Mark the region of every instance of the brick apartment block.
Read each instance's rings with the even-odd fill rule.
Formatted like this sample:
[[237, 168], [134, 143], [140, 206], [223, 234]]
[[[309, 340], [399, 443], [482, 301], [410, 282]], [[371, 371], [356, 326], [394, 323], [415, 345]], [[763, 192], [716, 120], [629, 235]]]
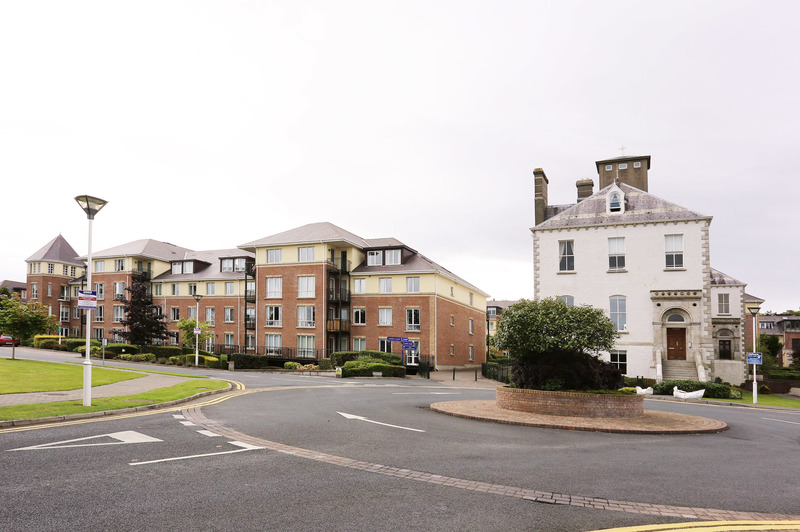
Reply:
[[[92, 285], [98, 296], [98, 309], [92, 313], [92, 337], [121, 341], [122, 302], [135, 274], [149, 279], [153, 302], [166, 317], [170, 330], [169, 344], [181, 342], [175, 324], [178, 319], [195, 317], [199, 306], [200, 322], [209, 322], [214, 335], [203, 348], [215, 352], [243, 352], [278, 355], [288, 358], [320, 358], [338, 350], [380, 350], [400, 354], [408, 364], [417, 362], [420, 355], [430, 357], [431, 363], [440, 369], [476, 365], [486, 359], [486, 293], [394, 238], [365, 239], [329, 223], [314, 223], [225, 250], [195, 251], [155, 240], [140, 240], [92, 253]], [[86, 289], [85, 262], [60, 235], [28, 259], [27, 299], [45, 303], [58, 318], [67, 336], [85, 336], [83, 313], [77, 307], [78, 290]], [[414, 343], [417, 349], [405, 349], [395, 337]]]

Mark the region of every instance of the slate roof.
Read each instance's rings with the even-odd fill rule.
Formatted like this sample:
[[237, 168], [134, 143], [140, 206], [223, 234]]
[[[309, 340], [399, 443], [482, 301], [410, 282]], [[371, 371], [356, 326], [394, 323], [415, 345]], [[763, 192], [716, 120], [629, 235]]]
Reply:
[[28, 258], [25, 262], [37, 262], [41, 261], [56, 262], [78, 266], [84, 266], [83, 262], [79, 260], [78, 255], [69, 243], [60, 234], [39, 250]]
[[626, 223], [663, 222], [681, 220], [711, 220], [711, 217], [700, 214], [623, 183], [617, 185], [625, 195], [625, 208], [623, 213], [608, 213], [606, 209], [606, 194], [613, 185], [607, 186], [579, 203], [569, 206], [550, 206], [547, 208], [557, 212], [552, 217], [532, 228], [533, 231], [540, 230], [573, 227], [599, 226]]
[[489, 295], [445, 268], [410, 248], [395, 238], [387, 238], [365, 239], [328, 222], [318, 222], [309, 224], [238, 246], [243, 249], [254, 249], [258, 247], [262, 247], [309, 243], [328, 242], [344, 242], [355, 246], [363, 250], [383, 248], [391, 248], [402, 247], [412, 252], [411, 256], [406, 256], [402, 265], [367, 266], [365, 262], [352, 270], [351, 274], [400, 273], [438, 273], [455, 281], [484, 296]]
[[[165, 242], [150, 239], [142, 239], [96, 252], [93, 252], [93, 259], [123, 257], [141, 257], [154, 259], [169, 262], [182, 259], [193, 250]], [[82, 256], [81, 259], [86, 259], [86, 256]]]
[[519, 302], [519, 300], [513, 300], [515, 301], [507, 300], [491, 300], [487, 302], [487, 308], [492, 307], [498, 308], [504, 310], [515, 304]]
[[3, 280], [0, 284], [0, 288], [6, 287], [10, 292], [19, 292], [27, 289], [27, 285], [26, 282], [22, 282], [9, 280]]
[[245, 273], [240, 271], [226, 272], [220, 271], [220, 260], [224, 258], [241, 257], [254, 258], [254, 254], [239, 248], [230, 249], [198, 251], [192, 251], [186, 252], [182, 257], [172, 260], [197, 261], [208, 263], [208, 266], [201, 269], [196, 266], [193, 273], [189, 273], [173, 274], [170, 270], [154, 278], [154, 281], [162, 282], [195, 281], [211, 280], [242, 279]]
[[712, 267], [711, 274], [711, 285], [736, 285], [743, 286], [747, 284], [723, 273], [713, 268]]
[[295, 244], [327, 242], [344, 242], [362, 248], [370, 247], [366, 240], [329, 222], [318, 222], [309, 224], [237, 246], [243, 249], [251, 249], [262, 247]]

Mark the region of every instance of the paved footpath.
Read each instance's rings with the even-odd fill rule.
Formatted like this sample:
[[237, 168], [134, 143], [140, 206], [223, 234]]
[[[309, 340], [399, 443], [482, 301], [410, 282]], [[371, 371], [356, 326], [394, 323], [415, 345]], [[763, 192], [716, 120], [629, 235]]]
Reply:
[[[92, 398], [121, 396], [138, 394], [161, 388], [172, 386], [189, 379], [188, 378], [168, 375], [148, 374], [142, 377], [119, 382], [107, 385], [92, 387]], [[6, 406], [65, 401], [80, 400], [83, 396], [83, 388], [74, 390], [27, 393], [6, 394], [0, 395], [0, 407]]]

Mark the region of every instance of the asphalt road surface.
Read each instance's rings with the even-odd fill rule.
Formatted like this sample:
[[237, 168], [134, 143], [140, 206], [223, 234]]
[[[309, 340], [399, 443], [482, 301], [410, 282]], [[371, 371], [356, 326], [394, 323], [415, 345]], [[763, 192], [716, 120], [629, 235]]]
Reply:
[[580, 432], [512, 426], [451, 417], [428, 410], [430, 402], [493, 398], [494, 391], [441, 386], [421, 379], [352, 380], [245, 373], [228, 374], [247, 385], [243, 394], [204, 398], [202, 406], [185, 405], [172, 410], [33, 428], [0, 430], [0, 530], [13, 531], [382, 530], [592, 530], [612, 527], [692, 521], [684, 517], [540, 503], [513, 495], [515, 488], [617, 501], [771, 514], [800, 514], [800, 488], [797, 456], [800, 439], [800, 412], [647, 401], [645, 407], [721, 419], [732, 428], [721, 434], [658, 436]]

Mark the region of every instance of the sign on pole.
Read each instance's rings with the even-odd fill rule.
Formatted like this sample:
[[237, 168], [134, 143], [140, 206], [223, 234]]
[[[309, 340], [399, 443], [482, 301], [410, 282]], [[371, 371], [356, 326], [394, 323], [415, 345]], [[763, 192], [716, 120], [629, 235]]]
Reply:
[[754, 364], [761, 365], [762, 363], [762, 353], [758, 352], [759, 353], [748, 353], [746, 354], [747, 360], [747, 364]]
[[195, 327], [194, 330], [194, 334], [196, 335], [200, 335], [201, 333], [201, 329], [197, 327]]
[[78, 291], [78, 308], [83, 309], [89, 310], [93, 310], [97, 308], [97, 296], [96, 291]]
[[403, 340], [399, 337], [387, 337], [387, 340], [390, 341], [400, 341]]

